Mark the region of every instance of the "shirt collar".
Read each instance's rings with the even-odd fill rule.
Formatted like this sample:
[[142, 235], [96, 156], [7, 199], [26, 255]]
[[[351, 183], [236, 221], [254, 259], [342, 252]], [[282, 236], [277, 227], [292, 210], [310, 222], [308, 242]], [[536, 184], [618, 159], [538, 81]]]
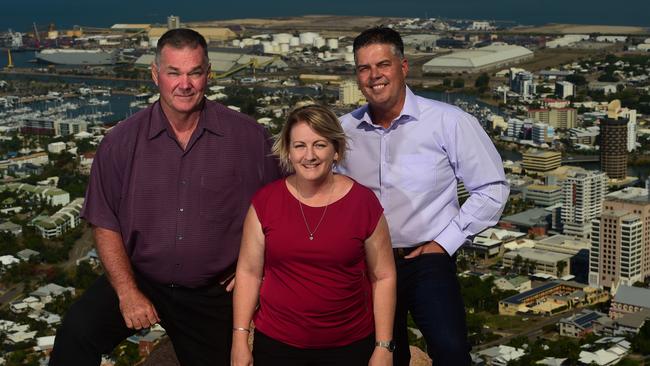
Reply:
[[[402, 110], [391, 126], [398, 124], [401, 124], [420, 119], [420, 110], [418, 106], [416, 97], [407, 85], [405, 86], [406, 92], [405, 101]], [[369, 104], [367, 104], [352, 113], [352, 114], [359, 122], [357, 127], [361, 128], [364, 127], [381, 128], [381, 127], [372, 123], [372, 119], [369, 110]]]
[[[218, 110], [205, 99], [197, 127], [197, 131], [200, 131], [204, 129], [218, 135], [224, 135], [224, 129], [220, 120]], [[149, 108], [152, 108], [148, 139], [152, 139], [158, 136], [162, 131], [167, 130], [169, 135], [173, 137], [173, 132], [168, 120], [163, 111], [159, 101], [157, 101]]]

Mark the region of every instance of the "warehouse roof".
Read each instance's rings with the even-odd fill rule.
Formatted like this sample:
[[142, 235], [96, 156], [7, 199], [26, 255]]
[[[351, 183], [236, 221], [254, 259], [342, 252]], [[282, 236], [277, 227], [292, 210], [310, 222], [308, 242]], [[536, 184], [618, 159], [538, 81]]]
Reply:
[[507, 45], [492, 45], [472, 50], [460, 51], [434, 58], [425, 64], [424, 67], [445, 67], [450, 68], [454, 67], [461, 68], [478, 68], [516, 58], [532, 55], [533, 52], [521, 46]]

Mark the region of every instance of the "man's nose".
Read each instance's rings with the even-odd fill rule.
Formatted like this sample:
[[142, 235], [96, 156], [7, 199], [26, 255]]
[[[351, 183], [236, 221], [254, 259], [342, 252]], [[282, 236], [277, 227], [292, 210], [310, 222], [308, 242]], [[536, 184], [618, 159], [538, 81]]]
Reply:
[[189, 89], [191, 86], [191, 80], [188, 74], [183, 74], [180, 76], [179, 83], [179, 87], [183, 89]]

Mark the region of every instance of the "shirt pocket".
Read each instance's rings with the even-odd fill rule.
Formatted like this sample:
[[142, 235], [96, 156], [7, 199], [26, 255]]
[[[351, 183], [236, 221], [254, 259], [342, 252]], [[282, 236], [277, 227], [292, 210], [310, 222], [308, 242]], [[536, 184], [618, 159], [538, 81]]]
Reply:
[[228, 220], [241, 214], [242, 212], [243, 194], [241, 177], [233, 175], [231, 176], [202, 176], [201, 180], [199, 196], [200, 200], [199, 205], [199, 212], [202, 219], [209, 222], [216, 222]]
[[396, 159], [396, 170], [398, 177], [398, 185], [405, 190], [413, 192], [422, 192], [431, 191], [435, 186], [437, 173], [435, 163], [430, 156], [422, 154], [403, 154]]

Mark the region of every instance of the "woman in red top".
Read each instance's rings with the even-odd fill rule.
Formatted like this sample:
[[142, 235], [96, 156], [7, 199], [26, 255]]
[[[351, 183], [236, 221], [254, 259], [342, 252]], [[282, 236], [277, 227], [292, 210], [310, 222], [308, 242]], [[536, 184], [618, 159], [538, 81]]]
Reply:
[[[232, 365], [252, 365], [254, 356], [256, 366], [273, 365], [392, 365], [392, 338], [396, 277], [387, 224], [381, 206], [372, 191], [345, 176], [333, 173], [333, 165], [344, 157], [346, 146], [345, 135], [335, 115], [324, 106], [310, 105], [292, 111], [274, 146], [274, 153], [279, 156], [281, 165], [292, 175], [272, 183], [257, 192], [246, 217], [236, 276], [232, 357]], [[255, 339], [252, 354], [247, 344], [251, 319], [255, 324]]]

